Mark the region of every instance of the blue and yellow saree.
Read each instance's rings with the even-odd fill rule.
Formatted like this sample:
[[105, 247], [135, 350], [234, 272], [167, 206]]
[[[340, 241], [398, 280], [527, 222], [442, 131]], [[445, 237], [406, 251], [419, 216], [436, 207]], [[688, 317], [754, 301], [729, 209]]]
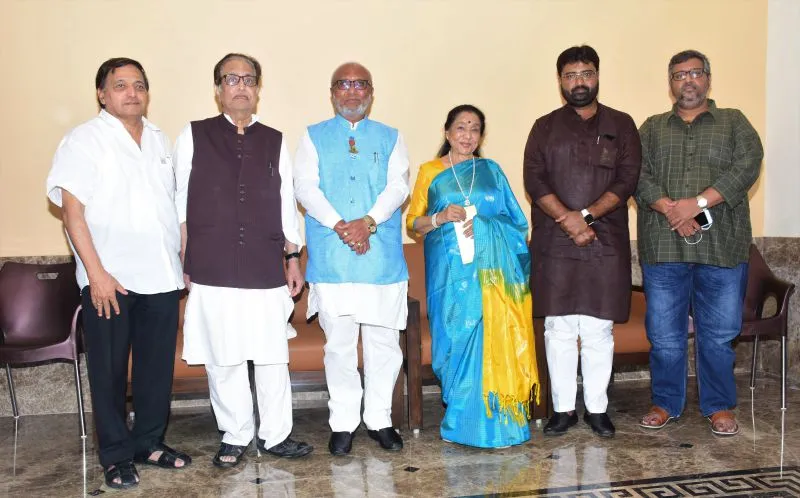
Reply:
[[[433, 370], [441, 382], [446, 412], [441, 424], [441, 435], [444, 440], [477, 447], [499, 447], [520, 444], [530, 439], [528, 423], [531, 396], [538, 396], [538, 378], [534, 348], [531, 296], [529, 286], [530, 258], [526, 242], [527, 222], [499, 165], [489, 159], [478, 159], [475, 164], [475, 181], [470, 200], [478, 209], [474, 222], [475, 257], [472, 263], [462, 264], [453, 224], [448, 223], [427, 234], [424, 241], [428, 314], [431, 328]], [[430, 215], [444, 209], [450, 204], [464, 205], [464, 198], [453, 174], [457, 175], [462, 186], [471, 185], [473, 162], [469, 160], [448, 168], [437, 159], [421, 167], [409, 210], [408, 224], [411, 228], [415, 216]]]

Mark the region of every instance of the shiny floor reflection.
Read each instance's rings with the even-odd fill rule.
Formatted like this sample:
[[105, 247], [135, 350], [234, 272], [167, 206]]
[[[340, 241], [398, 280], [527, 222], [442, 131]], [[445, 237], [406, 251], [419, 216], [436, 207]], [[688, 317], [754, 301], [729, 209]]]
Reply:
[[[85, 441], [80, 439], [77, 415], [26, 416], [0, 419], [0, 447], [7, 457], [0, 465], [0, 496], [74, 496], [122, 493], [126, 496], [238, 497], [242, 496], [313, 497], [472, 496], [496, 493], [502, 496], [540, 496], [548, 488], [555, 491], [569, 487], [707, 473], [785, 466], [787, 471], [800, 463], [800, 415], [791, 408], [800, 395], [796, 389], [788, 392], [790, 410], [781, 414], [779, 381], [761, 378], [752, 396], [745, 376], [739, 379], [739, 406], [736, 411], [742, 431], [738, 437], [724, 439], [711, 435], [708, 421], [698, 414], [695, 388], [690, 388], [690, 403], [680, 421], [654, 433], [639, 428], [636, 423], [649, 405], [649, 384], [645, 381], [618, 383], [611, 387], [609, 412], [617, 427], [617, 436], [610, 440], [597, 438], [582, 422], [563, 437], [545, 438], [534, 423], [532, 440], [525, 445], [499, 450], [478, 450], [440, 441], [437, 426], [443, 411], [436, 395], [425, 398], [425, 428], [416, 438], [404, 430], [405, 449], [397, 453], [383, 452], [362, 428], [357, 432], [351, 456], [334, 458], [327, 453], [327, 408], [295, 410], [295, 435], [316, 446], [309, 459], [283, 460], [249, 451], [245, 461], [235, 469], [223, 470], [212, 467], [211, 460], [220, 440], [209, 407], [175, 410], [166, 442], [193, 455], [194, 462], [188, 469], [173, 471], [140, 466], [141, 484], [135, 490], [119, 492], [106, 488], [94, 448], [93, 433]], [[785, 438], [780, 437], [785, 422]]]

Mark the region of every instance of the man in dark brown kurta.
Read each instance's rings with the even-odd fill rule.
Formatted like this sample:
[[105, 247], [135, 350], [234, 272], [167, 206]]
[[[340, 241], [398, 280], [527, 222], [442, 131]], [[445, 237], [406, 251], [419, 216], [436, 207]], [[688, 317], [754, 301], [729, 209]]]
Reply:
[[557, 68], [566, 105], [538, 119], [533, 126], [526, 145], [524, 160], [525, 187], [532, 200], [533, 233], [531, 242], [533, 307], [534, 316], [545, 317], [545, 342], [555, 413], [544, 429], [545, 435], [561, 435], [579, 420], [575, 411], [579, 336], [585, 410], [584, 419], [599, 436], [612, 437], [616, 429], [607, 415], [607, 387], [611, 372], [614, 345], [612, 334], [613, 321], [626, 321], [629, 315], [631, 279], [630, 242], [626, 202], [635, 190], [641, 165], [641, 145], [636, 127], [631, 116], [597, 103], [599, 56], [590, 46], [568, 48], [558, 57]]

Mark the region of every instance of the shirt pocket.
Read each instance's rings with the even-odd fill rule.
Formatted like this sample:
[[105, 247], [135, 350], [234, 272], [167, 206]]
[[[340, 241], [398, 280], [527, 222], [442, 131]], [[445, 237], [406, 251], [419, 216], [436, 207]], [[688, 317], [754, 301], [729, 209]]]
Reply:
[[616, 144], [608, 140], [601, 138], [597, 144], [593, 147], [592, 154], [592, 164], [601, 168], [612, 169], [616, 166], [618, 150]]
[[171, 155], [167, 154], [154, 160], [157, 162], [156, 167], [158, 173], [158, 177], [168, 194], [173, 197], [175, 192], [176, 184], [174, 167]]

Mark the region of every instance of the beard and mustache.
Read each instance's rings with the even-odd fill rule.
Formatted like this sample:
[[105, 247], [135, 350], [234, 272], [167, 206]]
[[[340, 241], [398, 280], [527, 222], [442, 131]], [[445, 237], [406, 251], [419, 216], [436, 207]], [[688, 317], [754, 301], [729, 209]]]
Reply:
[[679, 92], [675, 95], [678, 106], [685, 109], [691, 109], [702, 105], [706, 97], [707, 91], [700, 88], [696, 83], [690, 81], [685, 83], [680, 87]]
[[566, 90], [562, 86], [561, 91], [563, 97], [570, 106], [580, 108], [590, 105], [596, 98], [599, 92], [599, 82], [593, 87], [591, 87], [584, 85], [577, 86], [570, 91]]

